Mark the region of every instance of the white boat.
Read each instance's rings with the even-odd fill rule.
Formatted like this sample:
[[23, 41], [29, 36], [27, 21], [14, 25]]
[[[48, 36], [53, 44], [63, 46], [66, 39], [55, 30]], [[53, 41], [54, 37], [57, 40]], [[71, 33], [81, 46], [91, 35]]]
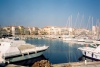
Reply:
[[75, 36], [73, 35], [63, 35], [62, 37], [63, 41], [77, 41], [77, 39], [73, 37]]
[[98, 44], [100, 44], [100, 41], [98, 40], [94, 40], [93, 43]]
[[26, 43], [23, 39], [22, 41], [19, 37], [7, 37], [9, 38], [4, 38], [0, 39], [0, 42], [10, 42], [14, 45], [18, 45], [17, 46], [21, 44], [25, 44]]
[[86, 38], [85, 43], [93, 43], [93, 40], [89, 39], [87, 39]]
[[80, 38], [76, 41], [80, 42], [91, 43], [93, 43], [93, 40], [92, 40], [87, 37], [82, 37], [84, 38]]
[[[21, 42], [19, 44], [18, 43], [16, 43], [16, 41], [12, 41], [12, 42], [0, 42], [0, 64], [5, 64], [7, 62], [8, 63], [9, 62], [10, 63], [10, 62], [16, 62], [16, 61], [26, 60], [26, 59], [30, 59], [31, 58], [37, 57], [43, 54], [44, 51], [48, 49], [48, 46], [39, 46], [39, 47], [38, 46], [32, 45], [31, 44], [23, 43]], [[13, 44], [12, 42], [14, 42]], [[14, 44], [16, 44], [14, 45]], [[18, 42], [18, 41], [17, 41]], [[18, 44], [18, 45], [17, 44]]]
[[83, 39], [79, 39], [76, 41], [81, 42], [85, 42], [85, 39], [81, 38]]
[[82, 54], [85, 56], [95, 59], [100, 60], [100, 44], [99, 46], [91, 47], [81, 47], [77, 49], [81, 50]]

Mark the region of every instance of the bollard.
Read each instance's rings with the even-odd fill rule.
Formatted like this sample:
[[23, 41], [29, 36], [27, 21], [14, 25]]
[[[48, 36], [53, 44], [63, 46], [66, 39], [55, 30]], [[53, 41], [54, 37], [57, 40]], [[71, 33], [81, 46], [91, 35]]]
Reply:
[[85, 60], [85, 65], [87, 65], [87, 60]]

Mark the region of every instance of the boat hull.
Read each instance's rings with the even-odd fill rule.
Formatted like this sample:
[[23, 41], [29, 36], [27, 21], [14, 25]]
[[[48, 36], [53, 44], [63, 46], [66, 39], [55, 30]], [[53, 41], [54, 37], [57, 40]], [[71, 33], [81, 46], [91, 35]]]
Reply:
[[88, 51], [82, 51], [82, 53], [83, 55], [88, 57], [91, 58], [98, 60], [100, 60], [100, 53], [95, 53]]
[[27, 54], [29, 53], [25, 54], [19, 55], [7, 57], [6, 58], [5, 60], [10, 63], [11, 62], [15, 62], [25, 60], [32, 58], [34, 58], [42, 55], [45, 50], [41, 50], [43, 51], [34, 52]]

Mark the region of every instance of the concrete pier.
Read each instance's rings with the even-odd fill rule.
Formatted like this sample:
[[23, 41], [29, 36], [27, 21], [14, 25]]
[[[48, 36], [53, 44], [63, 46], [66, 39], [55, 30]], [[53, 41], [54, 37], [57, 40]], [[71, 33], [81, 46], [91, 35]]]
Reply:
[[24, 66], [18, 65], [10, 64], [4, 67], [27, 67], [29, 66]]
[[[96, 62], [73, 62], [67, 63], [55, 64], [51, 65], [51, 67], [100, 67], [100, 61]], [[28, 66], [24, 66], [18, 65], [10, 64], [4, 67], [30, 67]], [[39, 67], [38, 65], [37, 67]]]
[[67, 63], [58, 64], [54, 64], [53, 67], [100, 67], [100, 61], [96, 62], [79, 62]]

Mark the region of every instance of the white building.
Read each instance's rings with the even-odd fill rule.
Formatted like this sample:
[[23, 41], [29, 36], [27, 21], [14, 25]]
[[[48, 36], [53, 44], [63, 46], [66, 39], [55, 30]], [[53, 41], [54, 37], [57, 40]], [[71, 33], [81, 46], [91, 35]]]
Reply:
[[14, 37], [15, 33], [15, 27], [13, 25], [11, 29], [12, 30], [12, 34]]

